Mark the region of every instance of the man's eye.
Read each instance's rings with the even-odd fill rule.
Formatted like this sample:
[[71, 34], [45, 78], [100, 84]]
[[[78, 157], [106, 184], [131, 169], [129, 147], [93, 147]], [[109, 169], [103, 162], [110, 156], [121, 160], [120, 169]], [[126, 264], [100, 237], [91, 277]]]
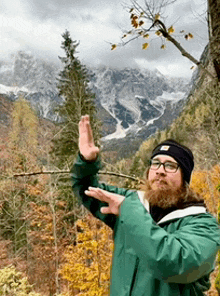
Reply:
[[158, 161], [153, 161], [152, 160], [151, 165], [156, 166], [157, 166], [161, 163]]
[[166, 168], [171, 169], [176, 169], [177, 165], [176, 167], [176, 164], [169, 163], [165, 163]]

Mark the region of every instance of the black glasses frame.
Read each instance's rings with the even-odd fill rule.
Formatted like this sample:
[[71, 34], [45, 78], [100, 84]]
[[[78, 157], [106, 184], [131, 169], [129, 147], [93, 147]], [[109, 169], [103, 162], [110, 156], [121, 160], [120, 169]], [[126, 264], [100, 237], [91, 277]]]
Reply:
[[[158, 170], [162, 164], [163, 166], [163, 167], [165, 171], [165, 172], [170, 173], [175, 173], [178, 169], [180, 167], [178, 163], [169, 161], [166, 161], [163, 163], [158, 160], [151, 160], [149, 161], [150, 169], [154, 170]], [[167, 165], [169, 165], [170, 164], [175, 165], [175, 168], [173, 170], [167, 169]], [[153, 168], [152, 165], [154, 164], [156, 167]], [[157, 167], [156, 165], [157, 163]]]

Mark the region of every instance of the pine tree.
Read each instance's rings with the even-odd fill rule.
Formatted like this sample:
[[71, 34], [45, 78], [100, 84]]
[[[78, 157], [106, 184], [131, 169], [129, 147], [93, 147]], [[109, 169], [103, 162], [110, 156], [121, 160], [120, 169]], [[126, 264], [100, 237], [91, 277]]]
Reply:
[[[58, 106], [56, 110], [58, 115], [61, 119], [53, 141], [53, 149], [52, 153], [54, 158], [54, 164], [61, 169], [70, 169], [74, 159], [78, 152], [78, 123], [82, 115], [86, 114], [90, 115], [91, 124], [94, 132], [94, 138], [96, 142], [99, 137], [99, 132], [98, 132], [100, 124], [96, 118], [95, 97], [89, 87], [89, 82], [90, 76], [88, 71], [76, 55], [77, 53], [78, 42], [72, 40], [68, 31], [67, 31], [62, 35], [63, 39], [61, 47], [65, 52], [65, 57], [59, 57], [63, 65], [63, 69], [59, 74], [57, 86], [60, 95], [63, 99], [62, 105]], [[63, 176], [58, 179], [58, 184], [60, 192], [60, 198], [67, 202], [67, 211], [71, 211], [78, 204], [73, 197], [72, 189], [70, 185], [69, 176]], [[72, 222], [76, 219], [72, 216], [71, 220]]]
[[71, 165], [72, 161], [78, 150], [78, 123], [82, 115], [89, 114], [94, 132], [95, 140], [98, 136], [98, 127], [97, 120], [95, 117], [96, 110], [94, 101], [95, 97], [89, 88], [89, 77], [88, 71], [85, 66], [81, 64], [80, 60], [76, 56], [78, 43], [72, 40], [68, 31], [66, 31], [62, 36], [64, 40], [63, 40], [61, 48], [65, 51], [66, 57], [59, 57], [64, 66], [63, 70], [59, 73], [59, 77], [57, 86], [59, 91], [59, 95], [63, 97], [63, 104], [57, 108], [57, 112], [61, 120], [60, 129], [55, 138], [54, 143], [54, 152], [57, 165], [62, 168]]

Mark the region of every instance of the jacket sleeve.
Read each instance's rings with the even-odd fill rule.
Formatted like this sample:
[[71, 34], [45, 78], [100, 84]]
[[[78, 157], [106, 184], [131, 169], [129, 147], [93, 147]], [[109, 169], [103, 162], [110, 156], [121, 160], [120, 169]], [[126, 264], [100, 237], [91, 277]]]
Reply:
[[103, 183], [99, 183], [97, 175], [98, 172], [101, 167], [101, 162], [99, 156], [96, 161], [92, 162], [86, 162], [78, 155], [76, 160], [71, 171], [71, 179], [73, 191], [78, 198], [85, 207], [97, 218], [101, 220], [113, 229], [117, 218], [115, 215], [103, 214], [100, 212], [100, 208], [107, 205], [107, 204], [84, 194], [85, 190], [87, 190], [89, 186], [96, 187], [106, 190], [110, 192], [117, 193], [126, 196], [128, 190], [122, 188], [118, 188], [114, 186], [110, 186]]
[[119, 223], [122, 223], [128, 241], [130, 245], [135, 252], [139, 259], [144, 261], [156, 278], [172, 283], [180, 283], [185, 284], [193, 282], [205, 275], [209, 274], [213, 269], [215, 258], [220, 245], [220, 232], [216, 219], [209, 214], [204, 214], [188, 217], [188, 223], [182, 222], [183, 225], [173, 233], [169, 233], [165, 230], [155, 223], [145, 208], [141, 205], [139, 200], [133, 196], [133, 197], [124, 200], [120, 208]]

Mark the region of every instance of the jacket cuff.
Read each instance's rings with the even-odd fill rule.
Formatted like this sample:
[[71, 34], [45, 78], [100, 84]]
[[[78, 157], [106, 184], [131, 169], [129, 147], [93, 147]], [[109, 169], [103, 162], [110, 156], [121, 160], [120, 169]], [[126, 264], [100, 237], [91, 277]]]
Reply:
[[96, 175], [101, 168], [101, 163], [99, 155], [96, 160], [91, 162], [85, 161], [83, 160], [79, 154], [78, 154], [75, 162], [71, 170], [71, 173], [72, 177], [77, 179], [82, 178], [87, 176]]
[[99, 157], [99, 155], [97, 155], [96, 159], [92, 160], [88, 160], [84, 158], [84, 157], [80, 152], [79, 150], [78, 155], [83, 162], [90, 163], [95, 163]]

